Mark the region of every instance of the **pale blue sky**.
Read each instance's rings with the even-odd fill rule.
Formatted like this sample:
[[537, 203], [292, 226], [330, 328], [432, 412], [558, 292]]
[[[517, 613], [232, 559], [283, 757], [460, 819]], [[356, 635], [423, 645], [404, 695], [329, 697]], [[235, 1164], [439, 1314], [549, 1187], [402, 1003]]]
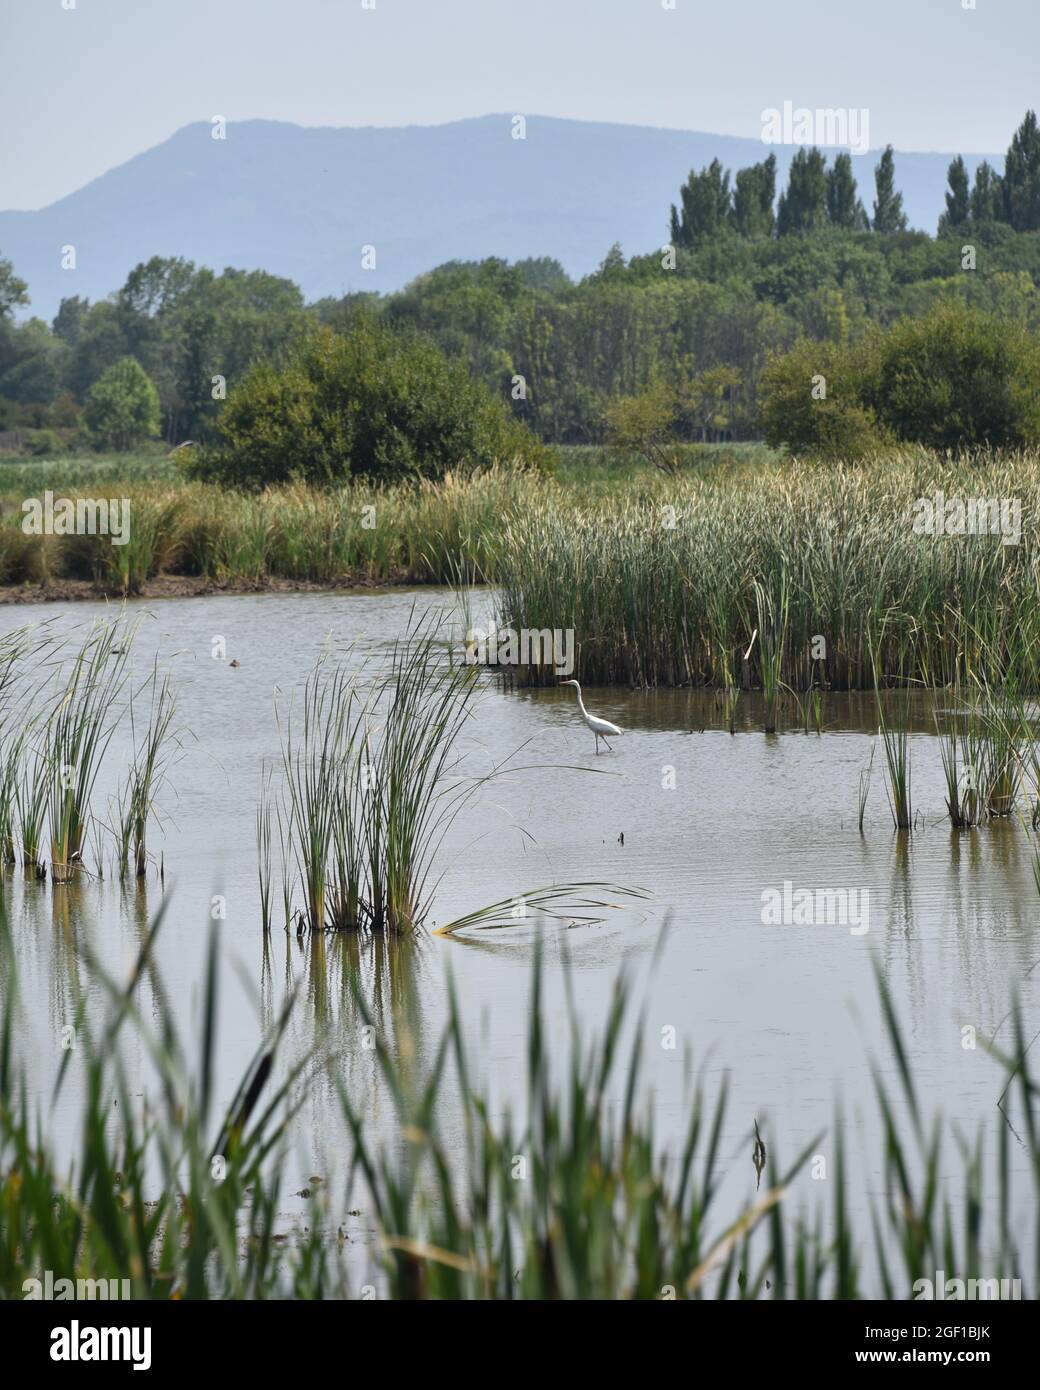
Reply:
[[868, 108], [872, 148], [891, 142], [900, 150], [1002, 151], [1027, 107], [1040, 105], [1040, 0], [979, 0], [967, 11], [962, 0], [711, 0], [611, 0], [375, 0], [375, 9], [363, 10], [363, 0], [0, 0], [0, 208], [33, 208], [49, 203], [198, 119], [267, 117], [309, 125], [430, 124], [492, 112], [522, 112], [758, 136], [762, 108], [783, 106]]

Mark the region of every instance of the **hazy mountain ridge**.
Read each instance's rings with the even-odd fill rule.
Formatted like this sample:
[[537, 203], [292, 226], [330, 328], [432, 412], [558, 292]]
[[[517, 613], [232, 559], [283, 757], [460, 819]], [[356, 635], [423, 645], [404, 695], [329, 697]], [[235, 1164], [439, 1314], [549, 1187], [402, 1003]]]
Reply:
[[[503, 113], [429, 127], [306, 128], [265, 119], [228, 123], [226, 140], [213, 140], [210, 122], [195, 123], [41, 211], [0, 211], [0, 251], [30, 285], [31, 313], [50, 319], [65, 295], [101, 298], [119, 287], [134, 264], [153, 255], [179, 255], [213, 268], [264, 269], [296, 280], [309, 299], [356, 290], [392, 290], [445, 260], [551, 255], [575, 277], [592, 271], [615, 240], [630, 254], [647, 251], [667, 240], [668, 210], [689, 170], [717, 158], [733, 170], [777, 153], [781, 187], [795, 149], [732, 136], [530, 116], [525, 140], [512, 139], [512, 116]], [[912, 226], [933, 232], [943, 207], [950, 153], [896, 154], [896, 179]], [[877, 152], [852, 157], [861, 196], [869, 211]], [[76, 247], [76, 270], [61, 269], [62, 247]], [[1001, 169], [1000, 155], [965, 156], [970, 174], [984, 158]], [[376, 269], [361, 269], [364, 245], [376, 247]]]

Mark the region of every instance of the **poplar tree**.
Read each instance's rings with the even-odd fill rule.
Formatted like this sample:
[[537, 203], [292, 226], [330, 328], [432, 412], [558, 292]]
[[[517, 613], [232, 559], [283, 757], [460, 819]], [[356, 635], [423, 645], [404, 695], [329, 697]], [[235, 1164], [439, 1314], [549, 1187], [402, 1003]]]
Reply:
[[946, 210], [940, 218], [938, 231], [941, 236], [946, 231], [965, 226], [970, 221], [971, 211], [971, 203], [969, 187], [969, 177], [964, 159], [960, 155], [949, 165], [948, 176], [949, 191], [945, 195]]
[[894, 159], [893, 146], [887, 146], [875, 171], [876, 197], [874, 204], [873, 231], [885, 234], [892, 234], [907, 230], [907, 218], [903, 210], [902, 195], [894, 190]]
[[738, 233], [747, 237], [772, 237], [775, 227], [774, 203], [776, 188], [776, 156], [771, 154], [765, 161], [738, 171], [735, 177], [733, 208], [733, 224]]
[[1004, 219], [1017, 231], [1040, 231], [1040, 130], [1035, 112], [1029, 111], [1013, 138], [1006, 157], [1002, 185]]
[[868, 225], [864, 209], [857, 195], [857, 185], [853, 172], [851, 156], [847, 153], [841, 153], [836, 157], [833, 168], [826, 174], [826, 199], [828, 218], [833, 226], [855, 230], [864, 230]]
[[672, 245], [688, 248], [695, 246], [702, 238], [709, 237], [729, 222], [732, 200], [729, 171], [724, 171], [719, 160], [715, 158], [707, 168], [698, 173], [692, 170], [686, 182], [680, 190], [681, 211], [672, 205], [670, 223]]
[[983, 161], [977, 168], [970, 202], [972, 223], [980, 224], [1003, 220], [1004, 200], [1001, 180], [987, 161]]
[[777, 231], [780, 236], [810, 231], [825, 225], [827, 220], [827, 184], [825, 158], [816, 147], [807, 151], [803, 146], [794, 157], [791, 164], [787, 189], [780, 197], [777, 215]]

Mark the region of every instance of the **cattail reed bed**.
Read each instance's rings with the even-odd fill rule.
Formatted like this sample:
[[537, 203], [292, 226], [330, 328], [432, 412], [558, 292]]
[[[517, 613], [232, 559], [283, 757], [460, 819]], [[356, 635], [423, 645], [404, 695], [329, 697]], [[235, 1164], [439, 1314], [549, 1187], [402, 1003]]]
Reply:
[[[573, 628], [579, 647], [579, 677], [589, 683], [643, 686], [709, 685], [733, 692], [740, 686], [776, 690], [872, 689], [876, 654], [880, 676], [931, 681], [936, 672], [994, 677], [986, 665], [996, 653], [1001, 670], [1015, 672], [1018, 657], [1040, 634], [1038, 519], [1040, 515], [1040, 453], [951, 461], [919, 451], [905, 451], [856, 464], [783, 461], [719, 464], [673, 478], [642, 471], [553, 479], [503, 467], [472, 477], [460, 472], [439, 482], [376, 488], [359, 483], [325, 493], [297, 485], [245, 497], [208, 485], [128, 483], [132, 541], [118, 548], [101, 536], [25, 536], [12, 516], [0, 528], [0, 581], [15, 583], [78, 575], [130, 594], [158, 575], [197, 575], [219, 582], [303, 581], [334, 584], [355, 580], [457, 583], [460, 575], [499, 586], [501, 618], [515, 628]], [[949, 499], [1003, 499], [1021, 506], [1021, 533], [1017, 544], [1004, 544], [1001, 534], [918, 534], [917, 503], [940, 494]], [[883, 623], [886, 640], [872, 655], [871, 638]]]
[[[660, 480], [619, 491], [612, 504], [572, 505], [548, 500], [511, 526], [495, 567], [504, 610], [513, 626], [574, 628], [579, 647], [579, 672], [596, 684], [749, 686], [765, 690], [772, 708], [777, 689], [872, 689], [876, 677], [930, 682], [937, 671], [983, 674], [1016, 670], [1035, 644], [1039, 621], [1036, 519], [1040, 514], [1040, 455], [956, 465], [925, 455], [909, 454], [861, 465], [786, 463], [708, 473], [676, 482]], [[1023, 524], [1020, 544], [1004, 545], [1000, 536], [915, 534], [915, 502], [942, 490], [947, 495], [1021, 498]]]

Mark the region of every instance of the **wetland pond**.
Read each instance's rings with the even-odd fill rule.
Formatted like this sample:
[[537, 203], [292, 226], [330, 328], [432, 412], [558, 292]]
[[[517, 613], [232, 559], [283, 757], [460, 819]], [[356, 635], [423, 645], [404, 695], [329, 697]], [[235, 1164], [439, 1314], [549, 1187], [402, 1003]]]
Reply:
[[[482, 785], [439, 854], [432, 916], [414, 943], [286, 933], [278, 913], [266, 942], [261, 929], [255, 831], [260, 770], [281, 756], [277, 706], [283, 711], [328, 642], [345, 663], [374, 659], [407, 630], [411, 611], [455, 603], [447, 591], [420, 591], [222, 596], [128, 605], [143, 617], [132, 657], [137, 676], [157, 661], [171, 672], [184, 748], [160, 797], [164, 834], [151, 833], [150, 849], [164, 867], [123, 888], [111, 873], [65, 886], [8, 875], [7, 889], [32, 1093], [60, 1154], [72, 1155], [77, 1123], [76, 1066], [56, 1108], [50, 1098], [63, 1054], [59, 1039], [83, 991], [87, 1014], [100, 1019], [106, 1002], [80, 957], [85, 946], [122, 979], [156, 912], [165, 903], [154, 976], [140, 981], [138, 1005], [146, 1020], [154, 1014], [159, 984], [186, 1037], [195, 1036], [214, 896], [223, 899], [217, 1094], [227, 1103], [288, 990], [301, 987], [279, 1064], [286, 1069], [316, 1044], [326, 1060], [294, 1121], [283, 1188], [286, 1230], [307, 1211], [301, 1192], [315, 1174], [331, 1185], [349, 1164], [350, 1142], [335, 1087], [345, 1085], [375, 1131], [392, 1132], [392, 1112], [347, 981], [356, 965], [378, 1020], [402, 992], [414, 1003], [416, 1060], [428, 1058], [446, 1023], [449, 974], [458, 993], [470, 1055], [495, 1112], [524, 1113], [527, 1028], [536, 938], [543, 940], [550, 1057], [568, 1054], [568, 992], [587, 1036], [602, 1031], [619, 972], [631, 980], [644, 1046], [643, 1105], [652, 1106], [658, 1144], [673, 1153], [685, 1130], [688, 1099], [698, 1067], [710, 1097], [726, 1077], [731, 1092], [721, 1144], [724, 1212], [754, 1196], [753, 1122], [766, 1123], [785, 1161], [830, 1128], [839, 1102], [847, 1125], [850, 1206], [865, 1217], [879, 1192], [882, 1145], [871, 1065], [898, 1091], [874, 974], [875, 962], [888, 984], [924, 1104], [972, 1134], [1016, 1122], [996, 1108], [1006, 1078], [984, 1044], [1011, 1045], [1009, 1009], [1019, 995], [1029, 1037], [1040, 1003], [1040, 910], [1028, 836], [1016, 819], [954, 833], [945, 814], [942, 765], [929, 711], [921, 706], [912, 742], [915, 831], [894, 832], [878, 754], [861, 833], [858, 790], [878, 735], [873, 695], [825, 697], [822, 733], [796, 728], [765, 736], [753, 696], [744, 696], [733, 735], [714, 692], [584, 690], [587, 707], [625, 730], [599, 757], [568, 689], [508, 689], [489, 675], [461, 745], [476, 775], [520, 749], [515, 769]], [[654, 896], [585, 924], [518, 922], [505, 929], [436, 938], [429, 929], [466, 912], [549, 883], [593, 881], [643, 887]], [[764, 895], [780, 903], [791, 904], [800, 889], [848, 890], [856, 919], [824, 926], [764, 921]], [[2, 610], [3, 631], [51, 618], [72, 635], [112, 609], [85, 604]], [[335, 1196], [331, 1207], [364, 1264], [371, 1254], [367, 1214]], [[142, 1097], [151, 1081], [145, 1048], [125, 1034], [133, 1092]], [[795, 1206], [810, 1207], [818, 1195], [808, 1172], [795, 1181]], [[449, 1147], [455, 1119], [449, 1090], [437, 1120]], [[105, 759], [123, 765], [120, 728]], [[1027, 1154], [1013, 1141], [1011, 1167], [1027, 1170]]]

